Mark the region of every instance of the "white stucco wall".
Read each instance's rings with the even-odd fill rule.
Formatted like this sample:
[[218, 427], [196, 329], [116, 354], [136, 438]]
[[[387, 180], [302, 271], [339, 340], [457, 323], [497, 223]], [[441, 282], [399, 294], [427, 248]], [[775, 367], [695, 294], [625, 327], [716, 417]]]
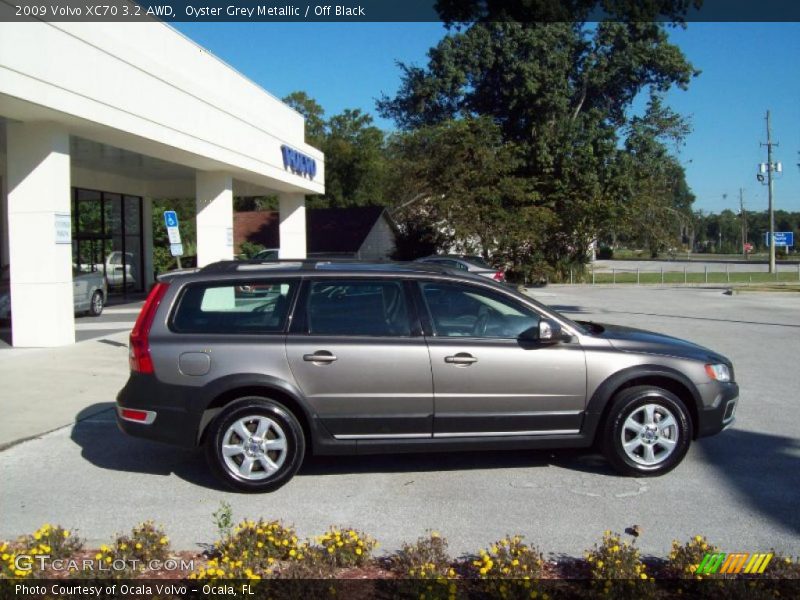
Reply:
[[[43, 120], [62, 122], [71, 134], [205, 171], [227, 171], [237, 179], [279, 191], [314, 193], [324, 192], [323, 154], [305, 143], [303, 117], [193, 42], [162, 23], [0, 23], [0, 28], [0, 115], [20, 121]], [[281, 148], [285, 144], [317, 160], [317, 173], [313, 181], [284, 169]]]

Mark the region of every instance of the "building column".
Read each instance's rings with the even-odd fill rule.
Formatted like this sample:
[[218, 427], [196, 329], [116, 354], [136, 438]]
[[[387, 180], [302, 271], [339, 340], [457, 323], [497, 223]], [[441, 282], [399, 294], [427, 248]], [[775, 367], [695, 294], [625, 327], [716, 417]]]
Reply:
[[152, 206], [152, 198], [146, 197], [142, 197], [142, 230], [144, 255], [143, 257], [144, 291], [146, 292], [150, 289], [155, 280], [154, 274], [153, 251], [153, 229]]
[[201, 267], [217, 261], [233, 259], [233, 201], [232, 176], [223, 172], [208, 172], [196, 171], [196, 198], [197, 266]]
[[7, 178], [5, 166], [4, 164], [1, 172], [0, 170], [0, 267], [4, 266], [9, 264], [8, 243], [8, 210], [7, 187], [6, 188]]
[[279, 194], [279, 226], [280, 240], [279, 259], [306, 259], [306, 217], [305, 194]]
[[12, 341], [14, 346], [33, 347], [67, 345], [75, 342], [72, 266], [70, 160], [69, 134], [56, 125], [48, 123], [17, 123], [7, 122], [8, 220], [12, 325]]

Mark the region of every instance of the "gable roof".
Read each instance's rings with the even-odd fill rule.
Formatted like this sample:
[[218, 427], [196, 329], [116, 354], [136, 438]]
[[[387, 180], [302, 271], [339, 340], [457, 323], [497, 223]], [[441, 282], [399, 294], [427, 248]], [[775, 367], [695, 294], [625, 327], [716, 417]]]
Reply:
[[[387, 210], [382, 206], [365, 206], [365, 207], [306, 209], [306, 223], [307, 253], [354, 253], [359, 251], [370, 231]], [[267, 248], [276, 248], [280, 246], [279, 225], [279, 213], [275, 211], [252, 211], [234, 213], [234, 242], [237, 249], [242, 242], [247, 241], [261, 244]]]

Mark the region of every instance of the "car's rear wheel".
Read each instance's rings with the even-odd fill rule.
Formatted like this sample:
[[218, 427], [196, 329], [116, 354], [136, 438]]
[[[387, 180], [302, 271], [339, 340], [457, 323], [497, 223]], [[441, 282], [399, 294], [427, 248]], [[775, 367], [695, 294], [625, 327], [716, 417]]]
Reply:
[[210, 426], [206, 440], [206, 456], [212, 470], [218, 478], [234, 489], [247, 492], [265, 492], [275, 490], [290, 480], [301, 466], [305, 451], [305, 441], [302, 428], [296, 417], [284, 406], [270, 399], [259, 397], [249, 397], [240, 399], [225, 407]]
[[104, 307], [104, 297], [102, 291], [97, 290], [93, 294], [90, 301], [89, 314], [92, 316], [96, 317], [101, 315], [103, 311]]
[[668, 390], [654, 386], [637, 386], [623, 390], [615, 396], [602, 435], [604, 453], [611, 464], [623, 474], [637, 476], [654, 476], [664, 474], [677, 466], [687, 453], [692, 437], [692, 424], [687, 408], [680, 398]]

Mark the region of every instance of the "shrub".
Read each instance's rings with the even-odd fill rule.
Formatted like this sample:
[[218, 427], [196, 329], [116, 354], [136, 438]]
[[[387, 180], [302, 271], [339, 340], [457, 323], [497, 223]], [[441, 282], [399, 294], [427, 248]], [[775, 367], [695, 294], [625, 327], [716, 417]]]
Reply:
[[307, 551], [307, 545], [299, 544], [295, 529], [283, 525], [280, 521], [246, 520], [236, 526], [231, 535], [216, 544], [218, 555], [213, 557], [207, 564], [190, 575], [191, 579], [212, 579], [227, 578], [250, 579], [255, 580], [274, 575], [279, 561], [304, 559]]
[[428, 536], [421, 537], [413, 544], [404, 544], [392, 561], [392, 566], [394, 570], [403, 576], [420, 579], [428, 579], [453, 578], [456, 574], [451, 565], [452, 561], [447, 551], [448, 544], [445, 538], [441, 537], [437, 532], [430, 532]]
[[146, 564], [154, 560], [162, 561], [166, 560], [169, 554], [169, 539], [163, 530], [155, 525], [152, 521], [146, 521], [134, 527], [129, 535], [118, 536], [115, 542], [114, 552], [115, 558], [127, 561], [135, 561]]
[[31, 570], [23, 570], [17, 569], [16, 561], [17, 555], [23, 552], [19, 552], [6, 542], [0, 542], [0, 574], [0, 579], [21, 578], [29, 577], [34, 572]]
[[791, 557], [775, 554], [765, 571], [765, 575], [770, 579], [793, 580], [800, 579], [800, 558], [791, 559]]
[[231, 505], [224, 501], [222, 501], [217, 511], [211, 514], [218, 532], [220, 539], [228, 538], [231, 534], [233, 526], [233, 514]]
[[352, 528], [348, 529], [331, 526], [326, 533], [316, 538], [317, 543], [320, 544], [332, 565], [339, 567], [363, 566], [371, 556], [372, 552], [378, 545], [375, 539], [363, 533]]
[[[0, 578], [29, 577], [40, 568], [41, 564], [35, 557], [47, 555], [52, 559], [64, 559], [72, 556], [83, 548], [83, 544], [81, 540], [67, 530], [58, 525], [54, 526], [46, 523], [32, 534], [20, 538], [16, 544], [12, 545], [6, 542], [0, 542]], [[16, 562], [18, 555], [26, 555], [32, 558], [30, 569], [18, 569]]]
[[598, 250], [596, 255], [597, 259], [604, 260], [608, 260], [613, 259], [614, 255], [613, 248], [606, 246], [601, 246]]
[[54, 526], [47, 523], [21, 541], [29, 554], [46, 554], [55, 559], [61, 559], [69, 557], [83, 548], [83, 544], [81, 540], [70, 532], [59, 525]]
[[643, 587], [642, 582], [654, 582], [654, 578], [647, 576], [646, 567], [640, 558], [639, 550], [635, 547], [635, 543], [622, 542], [619, 534], [613, 533], [607, 530], [604, 534], [601, 544], [595, 544], [594, 549], [586, 553], [585, 557], [589, 565], [590, 577], [595, 583], [595, 587], [600, 589], [603, 594], [613, 597], [634, 597], [641, 598], [653, 596], [654, 591], [651, 586]]
[[707, 553], [716, 553], [720, 551], [716, 546], [710, 545], [704, 536], [696, 535], [682, 545], [676, 540], [673, 541], [667, 565], [665, 569], [665, 573], [668, 577], [686, 579], [702, 579], [705, 577], [714, 577], [714, 575], [699, 575], [695, 573], [697, 568]]
[[261, 244], [248, 241], [240, 243], [240, 255], [244, 257], [245, 259], [249, 259], [259, 252], [266, 248]]
[[480, 578], [503, 578], [528, 580], [533, 579], [538, 579], [541, 575], [544, 563], [543, 557], [536, 547], [524, 544], [522, 536], [508, 536], [492, 545], [488, 550], [481, 550], [479, 560], [475, 560], [472, 564]]
[[482, 549], [477, 560], [472, 561], [473, 571], [477, 577], [489, 581], [482, 587], [491, 596], [505, 599], [516, 598], [540, 598], [547, 600], [547, 594], [539, 592], [537, 586], [532, 580], [538, 580], [541, 576], [544, 564], [543, 556], [535, 546], [527, 545], [523, 542], [523, 535], [507, 536], [486, 549]]

